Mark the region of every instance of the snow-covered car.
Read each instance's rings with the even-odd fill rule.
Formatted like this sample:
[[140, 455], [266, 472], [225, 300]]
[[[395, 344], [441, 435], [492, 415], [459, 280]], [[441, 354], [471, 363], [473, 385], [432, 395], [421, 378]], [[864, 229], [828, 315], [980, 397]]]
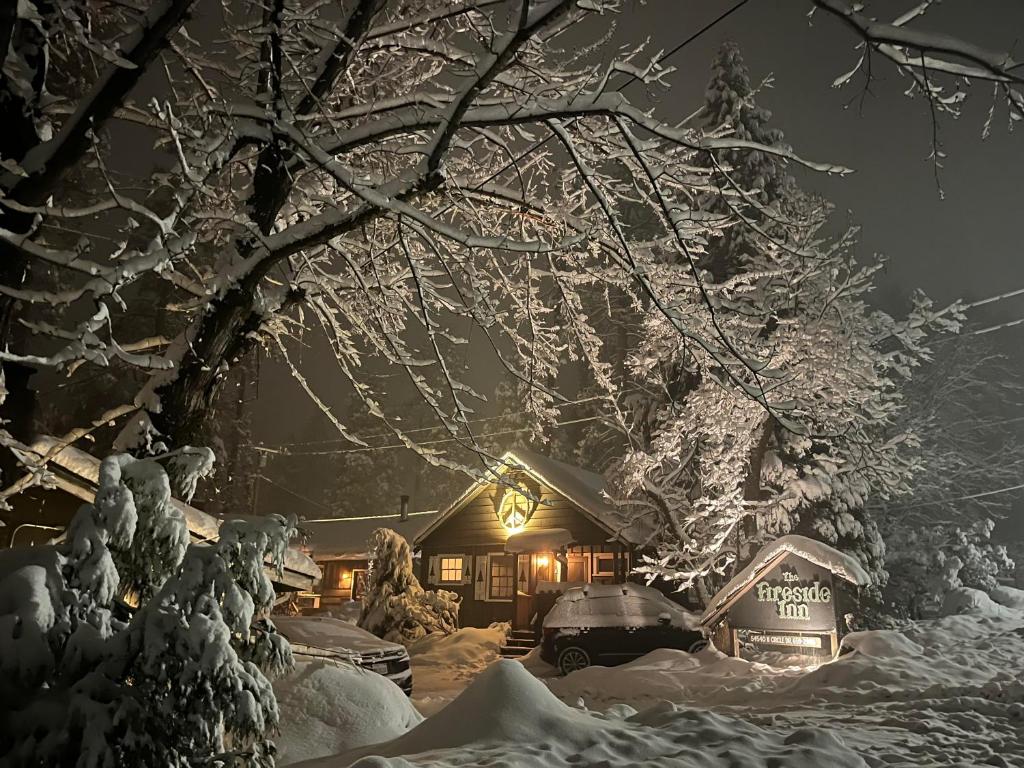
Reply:
[[413, 682], [408, 651], [403, 646], [383, 640], [349, 622], [335, 618], [314, 616], [273, 617], [279, 632], [287, 638], [296, 657], [314, 658], [352, 663], [388, 678], [402, 689], [407, 695], [411, 695]]
[[654, 588], [627, 583], [610, 585], [594, 584], [571, 588], [558, 598], [543, 622], [541, 658], [565, 674], [596, 664], [612, 666], [630, 661], [659, 648], [671, 648], [695, 653], [708, 645], [700, 629], [699, 617], [686, 611]]

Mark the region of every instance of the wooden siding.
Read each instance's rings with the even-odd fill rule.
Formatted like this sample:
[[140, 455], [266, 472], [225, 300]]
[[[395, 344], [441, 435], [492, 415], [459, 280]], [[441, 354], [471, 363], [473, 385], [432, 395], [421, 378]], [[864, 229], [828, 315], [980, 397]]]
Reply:
[[[482, 489], [461, 508], [421, 540], [420, 547], [421, 560], [418, 575], [424, 587], [430, 589], [443, 589], [454, 592], [461, 597], [460, 626], [486, 627], [493, 622], [513, 621], [514, 602], [477, 599], [476, 584], [439, 584], [429, 576], [431, 557], [452, 554], [471, 558], [473, 578], [477, 576], [479, 559], [491, 554], [502, 553], [509, 534], [496, 515], [495, 500], [500, 492], [498, 484], [490, 484]], [[625, 580], [630, 548], [619, 543], [609, 541], [612, 535], [569, 500], [549, 487], [540, 486], [540, 502], [522, 530], [529, 531], [557, 528], [569, 530], [577, 543], [568, 552], [591, 557], [596, 553], [620, 553], [618, 572], [604, 577], [591, 576], [593, 581], [620, 582]], [[531, 581], [529, 586], [531, 593], [535, 586]]]
[[[423, 552], [458, 551], [460, 547], [487, 545], [503, 547], [509, 533], [498, 519], [495, 511], [494, 500], [499, 491], [497, 484], [491, 484], [482, 490], [463, 507], [422, 540]], [[540, 502], [523, 530], [563, 528], [572, 532], [578, 544], [602, 544], [610, 538], [608, 531], [598, 525], [570, 501], [546, 486], [541, 486]]]

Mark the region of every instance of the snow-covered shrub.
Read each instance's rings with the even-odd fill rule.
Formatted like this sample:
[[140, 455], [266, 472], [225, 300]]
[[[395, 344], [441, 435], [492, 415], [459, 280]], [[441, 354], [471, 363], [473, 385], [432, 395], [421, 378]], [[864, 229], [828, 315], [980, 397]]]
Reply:
[[1007, 553], [1005, 546], [990, 542], [995, 523], [989, 519], [983, 519], [966, 528], [938, 525], [925, 528], [915, 526], [896, 530], [888, 538], [886, 566], [890, 574], [887, 602], [895, 615], [917, 618], [940, 612], [948, 593], [964, 588], [986, 592], [998, 587], [997, 576], [1014, 570], [1014, 563]]
[[370, 541], [372, 555], [368, 571], [368, 583], [358, 625], [385, 640], [406, 644], [433, 632], [452, 633], [458, 628], [459, 595], [445, 590], [432, 591], [423, 589], [413, 571], [412, 553], [408, 543], [401, 535], [390, 529], [380, 528], [373, 532]]
[[[225, 523], [219, 541], [188, 546], [184, 521], [170, 503], [168, 477], [156, 461], [117, 454], [102, 461], [96, 501], [82, 506], [72, 521], [65, 540], [57, 545], [0, 551], [0, 696], [6, 704], [0, 715], [0, 763], [14, 765], [80, 766], [86, 768], [123, 765], [190, 766], [200, 763], [273, 766], [273, 747], [266, 737], [276, 726], [279, 716], [267, 673], [276, 674], [291, 666], [290, 647], [267, 620], [275, 594], [263, 567], [267, 558], [279, 565], [295, 525], [279, 517]], [[135, 614], [121, 598], [128, 595], [141, 601]]]

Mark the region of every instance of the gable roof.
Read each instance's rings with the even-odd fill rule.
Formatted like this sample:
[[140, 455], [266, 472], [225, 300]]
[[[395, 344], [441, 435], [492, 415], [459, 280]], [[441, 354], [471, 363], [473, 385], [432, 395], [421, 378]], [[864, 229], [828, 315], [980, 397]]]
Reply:
[[588, 517], [615, 538], [630, 544], [643, 546], [649, 543], [654, 530], [638, 522], [625, 520], [606, 495], [604, 479], [601, 475], [551, 458], [524, 448], [518, 448], [504, 452], [502, 457], [488, 468], [489, 478], [482, 478], [473, 484], [416, 537], [416, 543], [420, 543], [445, 521], [468, 504], [474, 498], [502, 475], [514, 470], [524, 470], [537, 481], [568, 499]]
[[[56, 437], [45, 435], [35, 439], [30, 446], [22, 446], [19, 450], [46, 460], [47, 467], [57, 488], [86, 502], [94, 502], [99, 480], [100, 460], [85, 451], [69, 445], [63, 445]], [[320, 570], [310, 558], [292, 546], [285, 551], [283, 576], [279, 579], [276, 573], [271, 574], [271, 580], [296, 589], [309, 589], [321, 576]], [[172, 496], [171, 504], [183, 514], [192, 539], [198, 541], [209, 541], [217, 538], [222, 521]]]
[[399, 514], [333, 519], [307, 520], [300, 523], [310, 534], [305, 548], [315, 560], [338, 559], [369, 559], [368, 541], [375, 529], [388, 527], [400, 534], [411, 544], [441, 513], [437, 510], [422, 512], [410, 512], [404, 521]]
[[721, 617], [761, 576], [791, 555], [795, 555], [830, 571], [835, 575], [857, 586], [865, 586], [871, 583], [870, 577], [856, 558], [819, 541], [793, 534], [780, 537], [762, 548], [752, 562], [741, 570], [711, 599], [700, 623], [707, 625], [717, 623]]

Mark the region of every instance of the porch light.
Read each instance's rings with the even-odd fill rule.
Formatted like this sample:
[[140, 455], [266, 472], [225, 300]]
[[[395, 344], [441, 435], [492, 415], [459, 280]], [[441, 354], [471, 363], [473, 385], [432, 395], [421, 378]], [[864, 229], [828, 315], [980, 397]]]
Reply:
[[550, 560], [547, 555], [541, 555], [537, 557], [536, 563], [538, 567], [548, 567]]

